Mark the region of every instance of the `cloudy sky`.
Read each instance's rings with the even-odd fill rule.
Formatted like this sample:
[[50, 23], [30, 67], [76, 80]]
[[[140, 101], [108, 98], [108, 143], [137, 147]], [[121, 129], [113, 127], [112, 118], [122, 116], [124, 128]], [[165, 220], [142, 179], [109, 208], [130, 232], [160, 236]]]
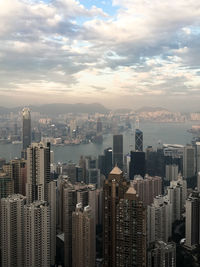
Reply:
[[6, 105], [54, 103], [73, 103], [82, 102], [87, 103], [98, 102], [111, 107], [124, 107], [137, 108], [143, 106], [161, 106], [177, 110], [200, 110], [200, 1], [196, 0], [84, 0], [77, 1], [73, 0], [0, 0], [0, 105]]

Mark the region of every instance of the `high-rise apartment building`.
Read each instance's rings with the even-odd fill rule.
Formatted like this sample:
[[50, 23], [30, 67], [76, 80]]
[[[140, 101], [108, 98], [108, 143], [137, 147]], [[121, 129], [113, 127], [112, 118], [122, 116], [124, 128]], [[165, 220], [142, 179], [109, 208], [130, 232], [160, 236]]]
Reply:
[[176, 267], [176, 244], [172, 242], [168, 243], [166, 243], [162, 241], [157, 241], [154, 245], [152, 249], [148, 251], [148, 267]]
[[143, 133], [140, 129], [136, 129], [135, 132], [135, 151], [139, 151], [142, 152], [143, 150]]
[[140, 176], [136, 176], [134, 180], [130, 182], [135, 189], [137, 193], [139, 198], [143, 203], [146, 207], [146, 205], [151, 205], [153, 202], [155, 197], [162, 194], [162, 178], [157, 176], [153, 177], [146, 175], [144, 179]]
[[134, 188], [130, 186], [125, 194], [123, 199], [120, 199], [116, 209], [116, 260], [115, 265], [111, 265], [109, 266], [124, 267], [124, 266], [131, 267], [146, 267], [146, 237], [147, 239], [146, 232], [146, 209], [143, 204], [139, 199]]
[[129, 167], [129, 176], [130, 180], [133, 180], [135, 175], [141, 175], [143, 177], [145, 176], [146, 170], [145, 156], [145, 152], [133, 151], [131, 151], [131, 159]]
[[170, 202], [171, 204], [172, 202], [172, 222], [174, 222], [177, 220], [181, 220], [182, 213], [183, 213], [186, 200], [187, 196], [187, 181], [182, 178], [184, 177], [179, 176], [177, 181], [172, 181], [170, 182], [170, 186], [167, 188], [168, 198]]
[[28, 108], [24, 108], [22, 112], [22, 120], [23, 126], [22, 125], [23, 136], [23, 150], [26, 150], [27, 148], [31, 143], [31, 120], [30, 109]]
[[86, 206], [85, 208], [82, 208], [82, 204], [78, 203], [76, 206], [76, 210], [72, 213], [72, 267], [94, 267], [95, 265], [96, 244], [95, 229], [95, 220], [92, 214], [90, 206]]
[[51, 231], [51, 264], [52, 266], [55, 265], [56, 253], [56, 228], [57, 212], [57, 207], [56, 188], [56, 181], [52, 181], [48, 183], [48, 201], [50, 208], [50, 213]]
[[154, 242], [157, 241], [161, 240], [165, 242], [168, 242], [169, 237], [171, 237], [172, 233], [172, 205], [168, 199], [167, 196], [157, 196], [154, 200], [154, 201], [151, 205], [147, 206], [147, 231], [148, 235], [147, 240], [148, 246]]
[[19, 194], [14, 194], [1, 199], [1, 208], [0, 206], [1, 215], [0, 219], [1, 221], [1, 235], [2, 257], [2, 267], [24, 267], [24, 213], [25, 197]]
[[20, 194], [25, 195], [25, 189], [27, 180], [27, 176], [26, 161], [23, 159], [13, 159], [8, 163], [3, 166], [3, 170], [11, 177], [14, 182], [14, 193], [16, 194]]
[[194, 248], [196, 245], [200, 245], [200, 192], [198, 191], [193, 191], [190, 195], [186, 202], [186, 246], [190, 248]]
[[47, 195], [48, 191], [47, 187], [50, 180], [50, 144], [48, 143], [46, 147], [43, 143], [32, 143], [32, 145], [31, 146], [27, 148], [27, 177], [26, 192], [27, 202], [30, 203], [37, 200], [43, 200], [47, 201]]
[[24, 210], [24, 253], [25, 257], [24, 262], [24, 266], [27, 267], [33, 266], [36, 267], [50, 267], [51, 261], [51, 214], [50, 207], [48, 203], [44, 201], [37, 201], [30, 204], [25, 205]]
[[104, 182], [103, 191], [103, 240], [104, 266], [107, 267], [116, 267], [116, 256], [117, 234], [116, 230], [117, 216], [117, 206], [119, 203], [120, 199], [123, 199], [126, 192], [129, 186], [128, 181], [124, 178], [123, 173], [118, 167], [114, 167], [110, 173], [108, 177]]
[[14, 181], [10, 176], [10, 175], [4, 172], [0, 172], [0, 200], [1, 198], [5, 198], [9, 195], [13, 194], [14, 192]]
[[[64, 232], [65, 246], [64, 250], [65, 260], [65, 267], [72, 267], [72, 214], [75, 210], [78, 203], [82, 203], [83, 208], [89, 205], [91, 209], [91, 214], [95, 222], [97, 219], [98, 212], [96, 209], [96, 189], [94, 185], [88, 185], [81, 183], [72, 184], [69, 179], [65, 175], [64, 177], [60, 176], [58, 180], [58, 199], [59, 215], [59, 229]], [[95, 233], [95, 228], [94, 231]]]
[[113, 135], [113, 166], [117, 165], [122, 171], [123, 169], [123, 135], [119, 134], [120, 135]]
[[166, 180], [171, 181], [177, 180], [178, 179], [178, 175], [179, 171], [178, 165], [172, 164], [168, 165], [166, 165], [165, 168], [165, 174]]

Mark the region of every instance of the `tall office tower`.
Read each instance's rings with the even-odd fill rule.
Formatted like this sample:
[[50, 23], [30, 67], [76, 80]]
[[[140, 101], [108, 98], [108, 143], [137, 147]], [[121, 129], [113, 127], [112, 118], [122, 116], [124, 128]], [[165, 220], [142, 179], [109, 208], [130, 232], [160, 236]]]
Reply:
[[186, 201], [186, 243], [185, 243], [189, 248], [193, 248], [196, 245], [200, 245], [200, 192], [198, 191], [193, 191], [190, 195], [188, 199]]
[[154, 245], [152, 249], [148, 251], [148, 267], [176, 267], [176, 244], [172, 242], [168, 243], [166, 243], [162, 241], [157, 241]]
[[116, 229], [117, 213], [116, 215], [117, 206], [120, 200], [120, 199], [124, 198], [124, 195], [128, 189], [129, 185], [125, 178], [124, 179], [123, 173], [118, 167], [114, 167], [110, 173], [108, 177], [104, 182], [103, 191], [103, 240], [104, 266], [106, 267], [111, 266], [116, 267], [116, 244], [117, 238]]
[[93, 169], [97, 168], [97, 161], [96, 157], [88, 156], [87, 157], [86, 155], [85, 160], [86, 169]]
[[137, 129], [135, 131], [135, 151], [137, 151], [142, 152], [143, 150], [143, 132], [141, 130]]
[[104, 175], [105, 177], [105, 155], [99, 155], [98, 158], [98, 167], [100, 171], [100, 173]]
[[96, 188], [100, 188], [100, 170], [98, 169], [89, 169], [87, 170], [87, 174], [86, 183], [89, 184], [94, 184], [98, 187]]
[[196, 142], [195, 147], [195, 154], [196, 162], [195, 160], [196, 166], [196, 173], [198, 174], [199, 171], [200, 173], [200, 142]]
[[187, 182], [188, 181], [184, 180], [180, 175], [177, 181], [172, 181], [171, 180], [170, 185], [167, 189], [168, 197], [171, 204], [172, 202], [172, 222], [176, 221], [177, 220], [181, 220], [181, 217], [184, 210], [185, 202], [186, 204], [187, 192]]
[[101, 188], [99, 189], [97, 189], [96, 192], [96, 224], [98, 225], [102, 225], [103, 216], [102, 212], [103, 214], [103, 205], [102, 207], [103, 201], [103, 189]]
[[66, 163], [68, 164], [63, 164], [63, 169], [62, 167], [63, 174], [68, 176], [71, 182], [74, 183], [76, 182], [76, 164], [72, 163]]
[[129, 169], [131, 158], [130, 154], [129, 153], [125, 155], [124, 158], [124, 172], [127, 180], [129, 180], [129, 175], [130, 177], [129, 173], [130, 169]]
[[14, 192], [14, 182], [12, 178], [6, 173], [2, 172], [0, 172], [0, 200], [1, 198], [5, 198], [9, 195], [13, 194]]
[[30, 109], [28, 108], [24, 108], [22, 112], [23, 126], [23, 130], [22, 128], [23, 134], [23, 150], [26, 150], [27, 148], [31, 143], [31, 120]]
[[167, 196], [157, 196], [154, 200], [154, 201], [151, 205], [147, 206], [147, 230], [148, 236], [147, 240], [148, 246], [153, 242], [161, 240], [165, 242], [168, 242], [169, 237], [171, 237], [172, 233], [172, 205], [168, 199]]
[[97, 121], [97, 134], [102, 134], [102, 123], [100, 118], [98, 118]]
[[111, 172], [112, 168], [112, 153], [113, 155], [112, 151], [112, 148], [108, 147], [110, 148], [108, 148], [104, 150], [105, 160], [105, 177], [107, 178], [109, 173]]
[[76, 122], [76, 120], [71, 120], [70, 123], [70, 134], [72, 138], [73, 136], [73, 132], [76, 131], [77, 127]]
[[146, 205], [151, 205], [153, 202], [155, 197], [162, 194], [162, 178], [157, 176], [153, 177], [146, 175], [144, 179], [140, 176], [136, 177], [133, 181], [131, 181], [132, 186], [134, 187], [137, 193], [139, 198], [143, 203], [146, 207]]
[[146, 237], [147, 239], [146, 232], [146, 210], [143, 204], [139, 199], [134, 188], [130, 186], [125, 194], [123, 199], [120, 199], [118, 204], [116, 208], [116, 244], [115, 242], [116, 248], [116, 260], [115, 265], [109, 265], [112, 266], [121, 267], [125, 266], [130, 267], [146, 267]]
[[103, 155], [99, 155], [98, 160], [98, 167], [103, 175], [107, 178], [108, 178], [108, 175], [112, 169], [112, 149], [110, 148], [108, 148], [104, 150], [104, 154]]
[[12, 160], [3, 166], [3, 170], [13, 179], [14, 183], [14, 193], [16, 194], [20, 193], [19, 194], [25, 195], [25, 187], [27, 180], [27, 176], [26, 161], [23, 159], [16, 159]]
[[146, 173], [147, 173], [152, 176], [158, 175], [156, 163], [157, 163], [157, 152], [153, 150], [153, 147], [152, 146], [148, 146], [146, 149]]
[[195, 148], [189, 145], [188, 145], [184, 147], [183, 160], [183, 175], [185, 179], [186, 179], [195, 175]]
[[50, 180], [50, 144], [48, 143], [46, 147], [43, 143], [32, 143], [32, 145], [31, 146], [27, 148], [27, 177], [26, 192], [27, 202], [30, 203], [37, 200], [43, 200], [47, 201], [47, 195], [48, 191], [47, 187]]
[[49, 204], [45, 201], [35, 201], [34, 203], [28, 204], [24, 206], [24, 258], [25, 256], [24, 262], [24, 266], [27, 267], [33, 266], [36, 267], [50, 267], [51, 261], [51, 217], [50, 213], [51, 213]]
[[84, 208], [82, 208], [82, 204], [78, 203], [76, 206], [76, 210], [72, 213], [72, 267], [94, 267], [95, 265], [96, 246], [95, 225], [95, 221], [91, 213], [91, 209], [89, 205]]
[[200, 172], [198, 172], [197, 179], [197, 189], [200, 193]]
[[83, 182], [83, 168], [79, 167], [81, 166], [76, 165], [76, 182]]
[[24, 266], [24, 226], [23, 222], [24, 218], [24, 213], [25, 197], [19, 194], [14, 194], [1, 199], [1, 234], [2, 256], [2, 267], [20, 267]]
[[55, 265], [56, 253], [56, 221], [57, 217], [56, 210], [57, 210], [56, 206], [57, 202], [56, 195], [56, 181], [50, 181], [52, 182], [48, 183], [48, 202], [50, 206], [50, 212], [51, 232], [51, 265], [53, 266]]
[[113, 166], [117, 165], [122, 171], [123, 169], [123, 135], [113, 135]]
[[143, 152], [139, 152], [131, 151], [131, 159], [129, 167], [129, 176], [130, 180], [133, 180], [135, 175], [141, 175], [143, 177], [145, 176], [146, 170], [145, 157], [145, 153]]
[[165, 174], [166, 180], [171, 181], [177, 180], [178, 174], [179, 169], [178, 171], [178, 165], [173, 164], [171, 165], [166, 165], [165, 171], [166, 175]]

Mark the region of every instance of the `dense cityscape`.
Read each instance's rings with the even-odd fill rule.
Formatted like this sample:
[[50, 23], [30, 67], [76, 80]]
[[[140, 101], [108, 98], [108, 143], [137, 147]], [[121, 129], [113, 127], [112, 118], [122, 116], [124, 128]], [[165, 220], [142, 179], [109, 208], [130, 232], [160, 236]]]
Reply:
[[[148, 138], [140, 128], [140, 121], [147, 120], [161, 122], [169, 122], [169, 111], [157, 110], [134, 112], [126, 110], [100, 112], [64, 113], [57, 115], [48, 115], [38, 112], [34, 112], [26, 107], [18, 112], [1, 112], [0, 121], [0, 140], [5, 147], [11, 143], [14, 151], [16, 143], [21, 146], [21, 154], [17, 158], [7, 159], [3, 158], [0, 150], [0, 212], [0, 237], [1, 267], [8, 267], [41, 267], [55, 266], [72, 267], [109, 267], [169, 267], [200, 266], [200, 136], [198, 130], [192, 131], [190, 144], [164, 144], [159, 141], [156, 148], [150, 145], [144, 148], [144, 138]], [[69, 161], [55, 162], [54, 155], [54, 148], [58, 146], [73, 146], [86, 145], [91, 143], [103, 144], [106, 135], [112, 135], [112, 143], [97, 155], [82, 155], [77, 162]], [[171, 123], [189, 120], [194, 121], [198, 125], [199, 113], [187, 114], [176, 113], [170, 116]], [[135, 146], [130, 146], [130, 150], [125, 153], [123, 148], [126, 136], [125, 132], [129, 132]]]

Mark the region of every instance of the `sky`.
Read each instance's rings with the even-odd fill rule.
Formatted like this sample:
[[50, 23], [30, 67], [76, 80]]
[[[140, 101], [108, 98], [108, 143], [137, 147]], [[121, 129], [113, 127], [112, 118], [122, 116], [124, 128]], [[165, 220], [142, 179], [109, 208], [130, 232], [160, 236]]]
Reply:
[[144, 106], [162, 106], [173, 110], [200, 111], [200, 1], [194, 0], [110, 0], [79, 0], [0, 0], [0, 106], [13, 106], [29, 104], [58, 103], [92, 103], [97, 102], [111, 108], [138, 108]]

